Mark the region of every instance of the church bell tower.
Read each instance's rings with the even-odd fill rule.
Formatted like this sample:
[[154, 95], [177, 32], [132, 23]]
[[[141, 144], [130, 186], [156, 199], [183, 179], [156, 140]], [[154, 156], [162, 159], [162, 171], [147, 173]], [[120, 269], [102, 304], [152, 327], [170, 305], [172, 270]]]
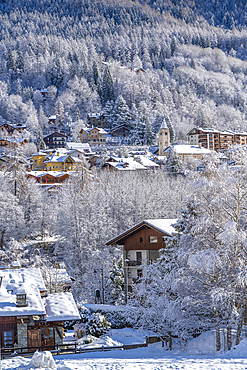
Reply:
[[166, 148], [170, 146], [170, 132], [166, 122], [164, 118], [159, 131], [159, 156], [163, 156], [164, 155], [163, 153]]

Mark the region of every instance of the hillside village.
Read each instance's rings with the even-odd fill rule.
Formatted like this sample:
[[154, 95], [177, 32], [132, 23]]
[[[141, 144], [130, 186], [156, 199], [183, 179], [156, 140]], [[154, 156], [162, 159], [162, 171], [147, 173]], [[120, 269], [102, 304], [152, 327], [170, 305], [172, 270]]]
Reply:
[[[16, 360], [20, 370], [25, 369], [24, 357], [34, 353], [32, 367], [41, 351], [54, 367], [53, 355], [81, 355], [83, 351], [104, 351], [104, 346], [129, 351], [148, 346], [147, 353], [158, 343], [166, 351], [187, 351], [195, 340], [209, 341], [215, 356], [245, 346], [247, 318], [246, 280], [247, 252], [247, 113], [246, 23], [241, 15], [239, 5], [197, 2], [185, 4], [181, 1], [143, 1], [113, 2], [80, 0], [72, 4], [67, 1], [13, 1], [0, 3], [0, 303], [0, 358], [6, 359], [5, 366]], [[242, 4], [243, 12], [247, 13], [246, 5]], [[129, 342], [131, 336], [138, 338]]]

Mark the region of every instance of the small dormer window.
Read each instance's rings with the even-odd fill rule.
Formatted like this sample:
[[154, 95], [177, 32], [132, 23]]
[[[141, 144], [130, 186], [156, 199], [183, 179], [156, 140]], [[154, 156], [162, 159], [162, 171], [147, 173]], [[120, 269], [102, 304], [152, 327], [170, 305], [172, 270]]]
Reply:
[[19, 288], [18, 290], [17, 288], [15, 295], [16, 293], [16, 306], [19, 307], [26, 307], [28, 304], [27, 300], [26, 293], [25, 289], [21, 288]]

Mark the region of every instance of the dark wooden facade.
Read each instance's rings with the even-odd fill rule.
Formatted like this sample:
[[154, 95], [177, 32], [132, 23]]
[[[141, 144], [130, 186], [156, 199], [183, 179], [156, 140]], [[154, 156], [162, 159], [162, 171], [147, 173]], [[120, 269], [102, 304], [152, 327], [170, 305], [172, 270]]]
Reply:
[[[124, 240], [124, 249], [127, 250], [158, 250], [165, 247], [165, 242], [164, 244], [163, 238], [164, 234], [153, 229], [148, 227], [143, 227], [142, 229], [131, 235]], [[157, 237], [157, 242], [150, 242], [150, 237], [154, 237], [153, 236]]]
[[59, 132], [55, 132], [51, 134], [44, 137], [44, 141], [46, 145], [49, 149], [61, 148], [65, 148], [66, 146], [66, 144], [67, 136]]
[[[26, 316], [22, 318], [13, 316], [14, 317], [0, 317], [0, 332], [1, 348], [5, 348], [22, 347], [23, 336], [27, 335], [27, 347], [47, 347], [55, 346], [59, 338], [59, 345], [63, 342], [63, 322], [34, 322], [32, 316]], [[19, 330], [21, 325], [23, 330]], [[17, 337], [19, 332], [19, 338]]]
[[15, 345], [13, 344], [17, 342], [17, 318], [15, 317], [0, 317], [0, 333], [1, 347], [12, 347]]

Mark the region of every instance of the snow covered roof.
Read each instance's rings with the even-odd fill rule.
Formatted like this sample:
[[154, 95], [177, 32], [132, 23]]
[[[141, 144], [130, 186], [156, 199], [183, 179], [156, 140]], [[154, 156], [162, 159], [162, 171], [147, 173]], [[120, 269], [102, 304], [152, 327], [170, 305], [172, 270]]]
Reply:
[[77, 161], [82, 161], [78, 158], [72, 157], [68, 155], [63, 155], [61, 156], [56, 154], [58, 153], [55, 153], [51, 156], [47, 157], [45, 161], [42, 163], [58, 162], [58, 163], [66, 161], [67, 158], [69, 158], [73, 160], [74, 162]]
[[135, 158], [130, 157], [128, 158], [118, 158], [119, 160], [115, 162], [106, 162], [103, 166], [108, 165], [115, 168], [116, 169], [121, 171], [136, 170], [146, 170], [146, 167], [138, 162], [133, 159]]
[[89, 128], [83, 129], [84, 131], [89, 132], [96, 129], [100, 134], [108, 134], [103, 128], [93, 127]]
[[155, 167], [159, 168], [159, 165], [155, 163], [144, 155], [141, 155], [137, 157], [140, 158], [141, 164], [148, 168], [149, 167]]
[[65, 293], [59, 293], [49, 294], [46, 298], [46, 306], [45, 304], [46, 312], [46, 320], [49, 321], [59, 321], [74, 320], [78, 320], [80, 319], [80, 315], [77, 308], [73, 297], [71, 293], [67, 292]]
[[[35, 268], [22, 268], [20, 269], [10, 269], [2, 270], [4, 277], [2, 281], [2, 285], [0, 289], [0, 316], [10, 316], [33, 315], [45, 315], [45, 308], [40, 295], [40, 291], [44, 291], [46, 290], [40, 270], [41, 269]], [[27, 299], [28, 306], [24, 307], [16, 307], [16, 292], [25, 290]]]
[[114, 238], [106, 242], [107, 245], [116, 244], [123, 245], [126, 238], [135, 233], [140, 229], [145, 228], [143, 227], [148, 226], [155, 229], [165, 235], [170, 236], [172, 235], [172, 233], [176, 232], [173, 226], [172, 225], [176, 223], [178, 219], [147, 219], [149, 220], [144, 220], [139, 223], [135, 225], [131, 228], [125, 231]]
[[165, 119], [164, 119], [160, 127], [160, 130], [167, 129], [168, 127]]
[[34, 156], [46, 156], [47, 154], [43, 152], [39, 151], [40, 152], [37, 152], [31, 155]]
[[195, 127], [189, 131], [187, 135], [190, 135], [194, 130], [196, 131], [200, 131], [206, 133], [211, 133], [227, 135], [247, 135], [247, 133], [245, 132], [239, 132], [230, 130], [226, 130], [222, 131], [212, 128]]
[[149, 219], [143, 221], [154, 227], [162, 232], [170, 234], [170, 235], [175, 232], [175, 230], [173, 226], [171, 226], [177, 222], [177, 219]]
[[48, 137], [56, 134], [56, 136], [62, 136], [67, 138], [67, 135], [61, 133], [57, 131], [55, 131], [45, 136], [43, 136], [44, 139]]
[[73, 150], [78, 150], [84, 153], [85, 152], [91, 153], [92, 152], [91, 149], [90, 145], [87, 143], [68, 142], [67, 141], [67, 145], [66, 143], [68, 149]]
[[170, 151], [172, 149], [179, 155], [196, 155], [196, 154], [200, 155], [205, 154], [209, 154], [211, 151], [209, 149], [198, 147], [200, 146], [194, 145], [189, 145], [177, 144], [173, 144], [164, 150], [164, 153], [166, 153]]
[[91, 118], [95, 118], [100, 119], [100, 117], [104, 114], [100, 113], [88, 113], [88, 117]]
[[43, 177], [45, 175], [49, 175], [57, 178], [62, 176], [74, 173], [74, 171], [65, 171], [67, 172], [61, 171], [31, 171], [26, 173], [27, 175], [31, 175], [31, 176], [39, 178], [39, 177]]

